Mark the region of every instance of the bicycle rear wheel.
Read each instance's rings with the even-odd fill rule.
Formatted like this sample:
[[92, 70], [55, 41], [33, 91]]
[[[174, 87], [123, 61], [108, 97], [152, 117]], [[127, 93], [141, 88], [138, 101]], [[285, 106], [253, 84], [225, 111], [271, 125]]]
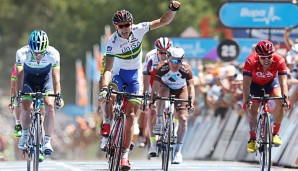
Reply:
[[271, 129], [270, 120], [268, 113], [263, 114], [263, 116], [259, 116], [264, 118], [258, 120], [258, 132], [257, 137], [259, 146], [258, 149], [260, 166], [262, 171], [270, 171], [271, 167], [271, 157], [272, 139], [272, 133]]
[[119, 169], [120, 162], [122, 150], [124, 136], [124, 132], [126, 116], [127, 115], [123, 114], [123, 117], [119, 117], [115, 126], [115, 128], [113, 134], [112, 133], [113, 137], [110, 140], [110, 149], [109, 166], [109, 170], [112, 171], [118, 171]]
[[162, 168], [164, 171], [168, 171], [169, 162], [171, 147], [171, 141], [172, 125], [172, 114], [171, 112], [167, 119], [166, 125], [165, 138], [164, 137], [165, 142], [165, 144], [164, 142], [165, 148], [163, 149], [162, 156]]

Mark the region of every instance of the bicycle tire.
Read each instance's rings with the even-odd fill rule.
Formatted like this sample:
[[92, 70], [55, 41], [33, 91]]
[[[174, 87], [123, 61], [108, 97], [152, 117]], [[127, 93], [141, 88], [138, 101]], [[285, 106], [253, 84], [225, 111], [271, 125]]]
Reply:
[[[25, 152], [27, 155], [27, 171], [30, 171], [31, 169], [32, 154], [32, 147], [29, 146], [29, 149]], [[31, 122], [29, 129], [30, 134], [28, 142], [28, 144], [32, 144], [32, 139], [31, 136], [32, 138], [31, 134], [32, 126], [31, 127], [32, 123]]]
[[258, 131], [257, 136], [259, 147], [258, 145], [259, 160], [261, 171], [270, 171], [271, 165], [271, 157], [272, 139], [272, 133], [270, 123], [270, 118], [268, 117], [268, 113], [266, 113], [261, 115], [258, 121]]
[[121, 118], [120, 116], [117, 121], [116, 126], [114, 130], [114, 136], [112, 140], [113, 140], [111, 147], [112, 147], [112, 154], [110, 155], [109, 162], [109, 170], [112, 171], [118, 171], [119, 169], [121, 156], [123, 144], [124, 135], [125, 123], [126, 119], [126, 115], [124, 114], [123, 113]]
[[40, 113], [36, 113], [35, 116], [34, 124], [35, 126], [34, 135], [33, 148], [34, 152], [33, 157], [33, 171], [38, 171], [39, 169], [39, 161], [40, 145], [40, 140], [41, 136], [40, 138], [41, 124], [41, 118], [40, 120], [41, 116]]
[[167, 119], [166, 126], [166, 139], [165, 137], [166, 143], [166, 147], [164, 151], [163, 152], [163, 169], [164, 171], [168, 171], [169, 162], [171, 147], [171, 141], [172, 125], [172, 113], [170, 113]]

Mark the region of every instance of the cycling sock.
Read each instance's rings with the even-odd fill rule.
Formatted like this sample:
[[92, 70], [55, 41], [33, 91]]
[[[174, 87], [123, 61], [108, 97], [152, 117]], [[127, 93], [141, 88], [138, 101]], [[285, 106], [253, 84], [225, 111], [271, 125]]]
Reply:
[[178, 143], [176, 144], [175, 153], [181, 152], [182, 147], [183, 143]]
[[139, 126], [139, 137], [143, 137], [143, 128], [140, 128]]
[[155, 137], [150, 137], [150, 144], [151, 146], [156, 144], [156, 137], [154, 136]]
[[21, 123], [21, 121], [20, 120], [16, 120], [16, 125], [20, 125]]
[[254, 139], [255, 141], [256, 137], [256, 132], [254, 130], [253, 132], [249, 132], [250, 136], [250, 139]]
[[163, 120], [162, 116], [157, 116], [157, 118], [156, 123], [157, 123], [161, 124]]
[[273, 131], [273, 135], [275, 135], [279, 133], [280, 127], [282, 125], [275, 123], [274, 122]]
[[47, 135], [45, 135], [44, 140], [44, 144], [45, 144], [50, 141], [51, 141], [51, 136]]
[[28, 135], [29, 134], [29, 130], [27, 129], [22, 129], [22, 135]]
[[129, 148], [122, 148], [122, 158], [128, 159], [129, 152]]

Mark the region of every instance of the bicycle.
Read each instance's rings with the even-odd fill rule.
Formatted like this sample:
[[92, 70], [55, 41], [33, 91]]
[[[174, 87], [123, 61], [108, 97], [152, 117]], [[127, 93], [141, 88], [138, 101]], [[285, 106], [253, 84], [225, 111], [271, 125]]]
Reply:
[[251, 100], [256, 100], [260, 101], [260, 108], [258, 116], [257, 132], [257, 136], [256, 140], [257, 144], [257, 151], [256, 156], [260, 157], [259, 158], [259, 162], [261, 167], [261, 171], [265, 170], [270, 171], [271, 165], [272, 165], [271, 160], [271, 149], [274, 144], [272, 142], [272, 129], [270, 120], [270, 114], [268, 111], [268, 101], [271, 100], [284, 100], [284, 104], [288, 105], [286, 100], [288, 96], [278, 97], [269, 97], [269, 94], [265, 94], [265, 90], [263, 88], [263, 96], [261, 97], [253, 97], [249, 95], [248, 103], [246, 104], [250, 105]]
[[163, 114], [165, 123], [164, 121], [162, 124], [162, 132], [157, 142], [158, 152], [158, 156], [157, 154], [158, 158], [161, 153], [162, 155], [162, 170], [164, 171], [168, 171], [168, 168], [170, 159], [170, 152], [171, 154], [171, 164], [173, 164], [174, 154], [173, 150], [173, 146], [176, 142], [176, 138], [174, 130], [175, 130], [174, 115], [174, 103], [177, 102], [188, 102], [188, 107], [191, 107], [191, 96], [189, 96], [188, 100], [175, 98], [175, 95], [171, 95], [170, 97], [159, 97], [155, 92], [154, 95], [152, 104], [153, 103], [154, 104], [156, 100], [161, 100], [165, 101], [165, 108]]
[[125, 92], [125, 90], [126, 86], [124, 86], [122, 92], [112, 90], [112, 87], [110, 87], [106, 97], [106, 104], [110, 100], [111, 94], [116, 94], [116, 97], [114, 109], [114, 116], [113, 123], [110, 135], [109, 135], [107, 143], [104, 150], [106, 153], [106, 158], [108, 158], [109, 166], [109, 170], [112, 171], [116, 171], [120, 170], [119, 165], [120, 165], [121, 153], [122, 148], [125, 135], [124, 131], [125, 127], [126, 115], [125, 116], [126, 111], [127, 99], [128, 97], [141, 98], [143, 99], [143, 109], [144, 111], [146, 105], [149, 98], [149, 94], [148, 93], [144, 93], [144, 95], [138, 95]]
[[33, 158], [33, 171], [38, 171], [39, 167], [39, 161], [40, 163], [39, 156], [40, 154], [43, 155], [42, 152], [41, 147], [43, 140], [44, 135], [43, 134], [43, 122], [42, 115], [40, 112], [40, 106], [44, 104], [44, 102], [43, 98], [46, 96], [56, 97], [57, 100], [61, 99], [61, 95], [59, 94], [53, 94], [38, 92], [28, 93], [18, 92], [17, 101], [17, 105], [19, 106], [22, 101], [22, 96], [30, 96], [32, 97], [33, 105], [33, 109], [31, 115], [31, 122], [29, 128], [29, 138], [26, 145], [27, 149], [23, 151], [23, 153], [24, 157], [27, 153], [27, 171], [30, 171], [31, 167], [31, 162]]

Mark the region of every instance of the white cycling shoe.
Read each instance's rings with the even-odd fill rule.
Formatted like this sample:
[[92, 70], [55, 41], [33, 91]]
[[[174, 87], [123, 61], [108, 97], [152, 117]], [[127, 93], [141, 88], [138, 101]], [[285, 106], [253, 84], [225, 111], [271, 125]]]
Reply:
[[151, 146], [150, 147], [148, 151], [148, 155], [151, 157], [157, 157], [158, 149], [157, 150], [157, 145], [156, 144]]
[[106, 151], [106, 145], [108, 142], [108, 137], [102, 137], [101, 142], [101, 143], [100, 147], [102, 151]]
[[42, 151], [44, 156], [51, 156], [54, 151], [50, 142], [50, 141], [46, 142], [42, 145]]
[[183, 161], [183, 157], [181, 153], [182, 152], [177, 152], [175, 155], [174, 159], [172, 163], [175, 164], [179, 164]]
[[26, 150], [27, 149], [26, 145], [28, 141], [29, 137], [29, 135], [25, 134], [23, 134], [20, 138], [19, 140], [18, 147], [20, 150]]

